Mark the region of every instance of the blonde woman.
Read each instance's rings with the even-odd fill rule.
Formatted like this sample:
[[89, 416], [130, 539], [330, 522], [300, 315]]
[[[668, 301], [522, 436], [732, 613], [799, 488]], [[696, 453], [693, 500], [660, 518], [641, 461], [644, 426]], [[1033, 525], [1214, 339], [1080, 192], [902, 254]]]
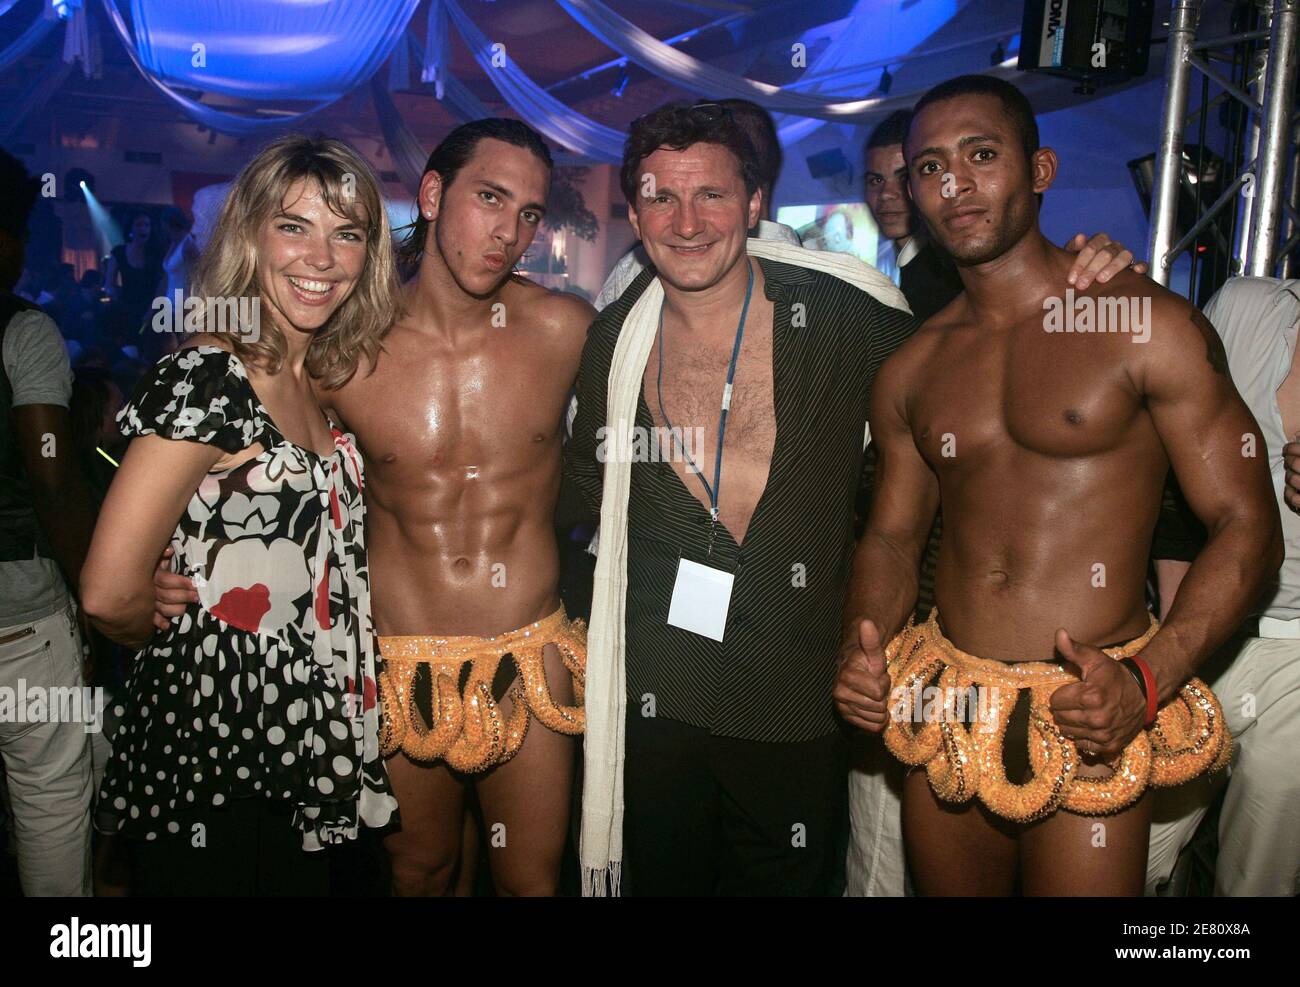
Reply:
[[[358, 450], [320, 410], [312, 382], [331, 388], [370, 368], [396, 309], [396, 280], [389, 228], [376, 180], [359, 154], [337, 140], [290, 137], [271, 143], [248, 164], [232, 187], [195, 275], [196, 312], [185, 311], [186, 329], [200, 324], [208, 331], [156, 364], [117, 419], [132, 441], [104, 505], [80, 583], [85, 609], [103, 633], [141, 649], [116, 712], [122, 718], [97, 810], [99, 827], [138, 839], [136, 892], [163, 894], [312, 894], [328, 892], [326, 855], [302, 852], [357, 837], [359, 825], [382, 826], [393, 820], [396, 806], [378, 749], [378, 717]], [[170, 620], [154, 619], [154, 569], [164, 549], [196, 589], [183, 615]]]

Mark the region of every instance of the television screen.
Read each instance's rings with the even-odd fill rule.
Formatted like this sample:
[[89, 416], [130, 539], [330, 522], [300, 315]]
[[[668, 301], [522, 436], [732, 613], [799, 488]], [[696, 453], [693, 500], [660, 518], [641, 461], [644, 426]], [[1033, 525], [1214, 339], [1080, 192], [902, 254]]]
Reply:
[[777, 208], [776, 221], [794, 227], [806, 247], [851, 254], [872, 265], [877, 263], [879, 240], [878, 230], [865, 204], [860, 202], [811, 205], [794, 205]]

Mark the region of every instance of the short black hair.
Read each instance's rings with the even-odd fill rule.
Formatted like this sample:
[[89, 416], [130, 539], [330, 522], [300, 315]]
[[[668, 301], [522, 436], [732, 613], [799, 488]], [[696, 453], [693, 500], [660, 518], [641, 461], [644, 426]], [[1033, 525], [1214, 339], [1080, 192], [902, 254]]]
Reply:
[[619, 183], [627, 200], [635, 209], [637, 201], [638, 172], [643, 161], [662, 147], [680, 151], [699, 143], [717, 144], [731, 152], [737, 161], [747, 195], [752, 196], [762, 183], [757, 153], [752, 142], [729, 108], [717, 102], [667, 103], [634, 120], [625, 143]]
[[783, 166], [783, 152], [774, 120], [770, 113], [757, 104], [747, 100], [737, 98], [721, 99], [719, 104], [730, 110], [733, 117], [749, 138], [757, 154], [760, 186], [768, 190], [776, 184]]
[[985, 75], [973, 74], [955, 77], [937, 85], [925, 93], [913, 108], [913, 119], [927, 106], [957, 97], [969, 95], [987, 95], [996, 98], [1009, 118], [1020, 140], [1027, 160], [1031, 159], [1040, 147], [1039, 132], [1032, 107], [1023, 92], [1010, 82]]
[[[456, 127], [435, 148], [427, 160], [423, 174], [436, 170], [442, 178], [444, 189], [452, 183], [455, 177], [472, 156], [479, 143], [485, 139], [495, 139], [530, 151], [546, 166], [548, 173], [553, 171], [554, 163], [549, 149], [540, 134], [523, 122], [507, 118], [483, 118]], [[409, 232], [397, 248], [399, 266], [408, 273], [417, 266], [422, 255], [429, 222], [419, 210], [418, 205], [415, 219], [407, 228]]]
[[7, 234], [20, 243], [26, 241], [29, 219], [38, 198], [40, 182], [30, 174], [22, 161], [0, 148], [0, 231]]
[[884, 147], [903, 144], [905, 140], [912, 116], [912, 111], [901, 109], [889, 114], [872, 130], [867, 139], [864, 148], [865, 152]]

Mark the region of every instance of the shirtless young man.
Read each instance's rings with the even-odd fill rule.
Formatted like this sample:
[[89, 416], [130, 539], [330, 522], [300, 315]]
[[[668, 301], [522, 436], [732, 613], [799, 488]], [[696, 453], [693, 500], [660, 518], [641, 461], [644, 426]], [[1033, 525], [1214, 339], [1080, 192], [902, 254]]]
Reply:
[[[365, 498], [374, 626], [386, 669], [381, 682], [388, 773], [399, 804], [401, 829], [386, 838], [396, 895], [449, 894], [460, 863], [466, 785], [473, 782], [488, 833], [489, 857], [496, 891], [504, 895], [554, 895], [567, 832], [575, 741], [582, 725], [569, 668], [582, 667], [582, 631], [564, 619], [558, 589], [558, 552], [552, 521], [559, 488], [563, 415], [594, 309], [575, 296], [551, 292], [512, 274], [543, 219], [553, 163], [539, 134], [517, 121], [488, 118], [458, 127], [431, 154], [418, 194], [419, 219], [399, 254], [418, 271], [405, 287], [403, 310], [372, 370], [318, 397], [356, 438], [366, 464]], [[529, 666], [527, 709], [518, 708], [514, 666]], [[520, 724], [536, 718], [536, 708], [563, 735], [539, 721], [528, 724], [516, 754]], [[432, 683], [426, 663], [440, 664], [445, 674]], [[528, 637], [502, 637], [544, 620]], [[503, 646], [515, 656], [496, 663]]]
[[[429, 764], [418, 748], [424, 726], [395, 690], [412, 656], [436, 660], [445, 650], [401, 637], [497, 637], [559, 615], [539, 631], [552, 708], [575, 704], [573, 683], [554, 641], [568, 636], [558, 592], [559, 569], [553, 517], [560, 479], [563, 415], [594, 309], [575, 296], [550, 292], [510, 273], [531, 243], [544, 215], [553, 163], [537, 133], [513, 120], [482, 120], [454, 130], [430, 156], [417, 200], [421, 215], [408, 242], [407, 259], [419, 258], [418, 271], [407, 287], [404, 313], [388, 336], [374, 372], [324, 397], [356, 436], [368, 463], [367, 502], [374, 619], [388, 676], [383, 698], [387, 727], [399, 712], [408, 722], [402, 749], [387, 762], [402, 819], [402, 830], [386, 839], [397, 894], [445, 894], [457, 868], [467, 776], [448, 767], [448, 758], [465, 771], [490, 768], [473, 778], [486, 826], [494, 884], [501, 895], [555, 894], [567, 830], [577, 717], [567, 725], [569, 737], [533, 721], [516, 755], [492, 768], [504, 753], [472, 742], [479, 715], [485, 731], [516, 724], [512, 658], [495, 677], [491, 653], [479, 651], [469, 684], [452, 667], [444, 679], [443, 714], [464, 700], [461, 739]], [[431, 683], [422, 669], [411, 683], [428, 717]], [[515, 643], [515, 657], [536, 649], [532, 639]], [[489, 704], [500, 703], [499, 721], [476, 710]], [[528, 705], [543, 704], [530, 677]]]
[[[1053, 151], [1039, 148], [1032, 110], [1016, 88], [988, 77], [965, 76], [937, 86], [919, 102], [906, 143], [911, 193], [933, 236], [956, 260], [966, 290], [897, 351], [877, 377], [870, 418], [881, 459], [871, 517], [858, 549], [847, 609], [853, 620], [833, 696], [847, 722], [884, 735], [892, 752], [928, 770], [910, 772], [903, 793], [904, 837], [919, 892], [926, 894], [1010, 894], [1018, 881], [1025, 894], [1142, 894], [1151, 800], [1139, 795], [1151, 764], [1188, 775], [1224, 763], [1221, 710], [1212, 732], [1183, 758], [1142, 760], [1142, 750], [1162, 752], [1149, 724], [1148, 692], [1161, 704], [1160, 726], [1171, 737], [1173, 709], [1196, 666], [1233, 631], [1282, 559], [1280, 528], [1259, 430], [1229, 380], [1219, 338], [1196, 309], [1146, 279], [1127, 273], [1077, 294], [1118, 300], [1125, 312], [1148, 312], [1145, 343], [1135, 332], [1052, 332], [1045, 311], [1057, 304], [1070, 255], [1047, 242], [1038, 230], [1036, 196], [1051, 187], [1058, 163]], [[1171, 463], [1190, 504], [1212, 534], [1187, 576], [1166, 624], [1150, 637], [1143, 579], [1163, 481]], [[994, 730], [952, 722], [937, 710], [916, 724], [908, 687], [929, 684], [943, 669], [943, 685], [993, 684], [981, 697]], [[945, 525], [937, 575], [938, 621], [898, 634], [914, 603], [919, 554], [940, 501]], [[1125, 751], [1138, 783], [1129, 785], [1106, 765]], [[1099, 649], [1129, 641], [1127, 665]], [[1024, 764], [1036, 738], [1047, 759]]]

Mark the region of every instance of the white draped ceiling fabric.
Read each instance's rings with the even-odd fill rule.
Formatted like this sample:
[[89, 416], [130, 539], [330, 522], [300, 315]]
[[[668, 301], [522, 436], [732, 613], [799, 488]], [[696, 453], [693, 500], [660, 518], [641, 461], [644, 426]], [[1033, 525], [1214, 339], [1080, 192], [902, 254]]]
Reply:
[[[88, 78], [98, 75], [102, 53], [97, 32], [92, 31], [83, 0], [62, 0], [61, 4], [50, 0], [44, 6], [41, 16], [0, 55], [0, 71], [3, 71], [23, 57], [62, 22], [66, 25], [62, 59], [51, 63], [27, 79], [19, 97], [6, 106], [6, 113], [0, 121], [0, 141], [9, 141], [17, 134], [27, 118], [41, 110], [50, 98], [64, 83], [76, 62], [81, 61], [84, 75]], [[0, 0], [0, 17], [8, 12], [17, 0]]]
[[[280, 131], [331, 105], [357, 85], [367, 80], [393, 52], [420, 0], [205, 0], [201, 3], [177, 3], [172, 0], [132, 0], [133, 35], [113, 0], [103, 0], [105, 12], [137, 68], [160, 92], [197, 121], [217, 131], [242, 136]], [[271, 116], [243, 116], [203, 104], [177, 91], [176, 86], [229, 95], [256, 102], [309, 99], [316, 104], [304, 112]]]
[[[403, 184], [413, 196], [417, 193], [428, 155], [401, 115], [388, 91], [371, 78], [371, 93], [383, 136], [395, 168]], [[441, 102], [461, 123], [492, 116], [491, 112], [466, 86], [454, 77], [447, 76]], [[409, 47], [421, 65], [429, 65], [423, 47], [414, 35], [408, 31], [404, 44], [398, 44], [397, 52]], [[421, 73], [425, 85], [435, 84], [431, 74]]]
[[[209, 0], [181, 3], [171, 0], [130, 0], [130, 26], [114, 0], [101, 0], [109, 21], [138, 69], [163, 95], [198, 123], [234, 136], [270, 134], [296, 125], [371, 78], [391, 55], [390, 84], [399, 88], [410, 75], [406, 33], [420, 0]], [[776, 113], [782, 143], [793, 144], [829, 121], [855, 126], [912, 103], [918, 94], [860, 96], [875, 88], [861, 68], [865, 56], [879, 45], [883, 15], [892, 10], [892, 0], [860, 0], [800, 81], [784, 88], [713, 67], [655, 38], [597, 0], [555, 0], [570, 16], [626, 60], [691, 91], [711, 98], [746, 98]], [[487, 77], [514, 111], [555, 143], [602, 163], [620, 161], [624, 134], [572, 110], [527, 76], [500, 46], [494, 45], [455, 0], [430, 0], [423, 50], [419, 48], [420, 77], [460, 120], [481, 115], [482, 104], [450, 72], [450, 25], [454, 25]], [[928, 33], [951, 17], [967, 0], [912, 0], [906, 22]], [[0, 70], [18, 61], [54, 26], [44, 17], [0, 54]], [[189, 94], [195, 92], [233, 97], [254, 105], [246, 112], [210, 105]], [[84, 10], [80, 12], [76, 41], [70, 33], [68, 43], [86, 61]], [[296, 112], [255, 105], [304, 100], [314, 105]], [[389, 131], [395, 109], [387, 100], [381, 114]], [[910, 48], [926, 35], [894, 37]], [[74, 10], [91, 0], [64, 0]], [[1006, 65], [993, 68], [992, 75], [1010, 72]], [[0, 0], [0, 13], [13, 4]]]
[[[907, 16], [890, 17], [882, 29], [882, 16], [892, 13], [881, 0], [857, 0], [849, 14], [832, 35], [829, 42], [794, 83], [787, 87], [802, 92], [817, 93], [867, 95], [877, 99], [879, 76], [863, 62], [878, 61], [876, 68], [884, 67], [884, 59], [913, 51], [971, 0], [913, 0], [909, 3]], [[827, 121], [814, 117], [779, 114], [774, 115], [780, 141], [785, 146], [793, 145], [822, 127]], [[881, 117], [895, 109], [914, 104], [920, 93], [908, 93], [888, 99], [881, 93], [875, 112]]]
[[[0, 71], [5, 71], [24, 57], [42, 41], [57, 26], [58, 20], [53, 14], [51, 8], [47, 7], [42, 16], [35, 19], [29, 27], [11, 43], [0, 51]], [[0, 15], [8, 11], [9, 7], [0, 8]]]
[[131, 0], [137, 55], [149, 74], [166, 83], [251, 100], [334, 100], [369, 78], [388, 57], [414, 13], [420, 0], [207, 0], [183, 4], [172, 0]]
[[546, 136], [572, 150], [603, 162], [614, 163], [621, 161], [624, 136], [622, 132], [602, 125], [572, 110], [532, 81], [511, 59], [507, 50], [494, 50], [494, 44], [473, 22], [454, 0], [442, 0], [452, 21], [470, 49], [475, 59], [511, 107], [528, 123]]
[[434, 83], [434, 94], [439, 101], [443, 100], [450, 66], [450, 35], [446, 10], [441, 3], [435, 1], [430, 3], [426, 26], [425, 53], [422, 58], [421, 83]]
[[[445, 80], [445, 90], [443, 96], [439, 97], [445, 108], [449, 109], [462, 123], [493, 116], [491, 112], [464, 84], [454, 77], [448, 75]], [[425, 48], [415, 36], [408, 32], [408, 40], [421, 64], [426, 67], [421, 77], [425, 85], [434, 80], [425, 77], [430, 75], [430, 58]]]
[[[813, 95], [823, 84], [815, 81], [807, 85], [807, 93], [759, 82], [708, 65], [658, 40], [594, 0], [556, 0], [563, 9], [615, 51], [644, 68], [691, 91], [716, 98], [744, 98], [773, 111], [789, 111], [803, 119], [777, 118], [781, 143], [794, 144], [828, 121], [852, 124], [877, 119], [896, 109], [910, 108], [921, 93], [849, 99]], [[444, 7], [481, 66], [514, 111], [549, 138], [589, 158], [614, 163], [620, 161], [624, 135], [581, 115], [555, 99], [507, 58], [503, 66], [493, 66], [491, 43], [454, 0], [432, 0]], [[866, 41], [880, 36], [879, 0], [859, 0], [843, 27], [806, 73], [809, 77], [843, 73], [860, 62]], [[940, 23], [957, 9], [959, 0], [929, 0], [931, 23]], [[864, 80], [840, 81], [835, 85], [863, 90], [870, 84]], [[1010, 73], [1006, 66], [994, 68], [993, 74]]]
[[862, 123], [878, 117], [884, 98], [846, 99], [801, 92], [746, 78], [709, 65], [655, 38], [596, 0], [555, 0], [567, 13], [604, 43], [643, 68], [686, 89], [714, 98], [739, 98], [749, 100], [769, 110], [846, 123]]

